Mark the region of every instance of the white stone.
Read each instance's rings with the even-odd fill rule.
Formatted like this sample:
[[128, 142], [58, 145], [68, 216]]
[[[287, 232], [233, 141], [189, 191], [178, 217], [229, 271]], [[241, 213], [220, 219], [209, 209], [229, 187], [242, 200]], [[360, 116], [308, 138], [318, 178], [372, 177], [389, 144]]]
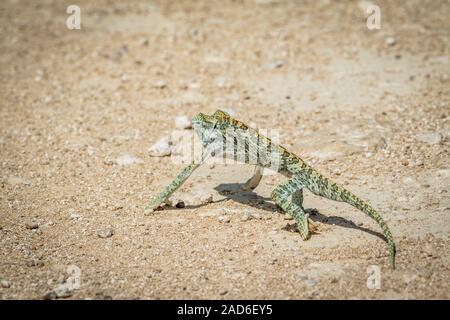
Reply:
[[387, 37], [385, 41], [386, 45], [390, 46], [394, 46], [396, 43], [396, 39], [393, 37]]
[[265, 65], [265, 68], [269, 70], [277, 69], [282, 67], [287, 63], [283, 60], [276, 60], [276, 61], [269, 63]]
[[73, 209], [69, 209], [69, 215], [72, 220], [82, 220], [82, 216], [79, 214]]
[[230, 222], [230, 218], [227, 216], [221, 216], [217, 219], [221, 222], [224, 223], [228, 223]]
[[432, 133], [427, 133], [421, 134], [416, 136], [417, 140], [431, 145], [438, 144], [442, 141], [443, 137], [440, 133], [436, 132], [430, 132]]
[[164, 137], [159, 140], [149, 148], [149, 155], [153, 157], [159, 157], [170, 156], [171, 152], [170, 144], [170, 138], [171, 137], [168, 136]]
[[166, 87], [167, 85], [165, 81], [163, 80], [158, 80], [160, 81], [156, 81], [153, 86], [156, 88], [162, 89]]
[[178, 129], [190, 129], [192, 126], [190, 119], [186, 116], [182, 115], [183, 116], [179, 116], [175, 117], [175, 127]]
[[199, 200], [202, 205], [212, 203], [213, 201], [213, 195], [211, 194], [204, 194], [199, 197]]
[[252, 214], [251, 214], [247, 212], [243, 213], [241, 217], [241, 221], [248, 221], [252, 219], [253, 218]]
[[143, 163], [143, 160], [139, 158], [135, 157], [131, 155], [126, 154], [121, 156], [120, 156], [116, 159], [116, 163], [119, 165], [129, 165], [137, 163]]

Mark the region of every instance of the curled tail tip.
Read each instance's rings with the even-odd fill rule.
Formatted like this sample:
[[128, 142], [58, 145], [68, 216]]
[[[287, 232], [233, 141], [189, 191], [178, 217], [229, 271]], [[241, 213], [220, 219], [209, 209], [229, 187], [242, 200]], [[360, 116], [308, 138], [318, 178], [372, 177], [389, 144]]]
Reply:
[[395, 267], [395, 258], [393, 257], [389, 260], [391, 260], [390, 263], [391, 261], [391, 266], [392, 270], [393, 270], [397, 269]]
[[390, 262], [392, 270], [395, 270], [395, 261], [396, 251], [396, 247], [394, 243], [392, 243], [390, 247]]

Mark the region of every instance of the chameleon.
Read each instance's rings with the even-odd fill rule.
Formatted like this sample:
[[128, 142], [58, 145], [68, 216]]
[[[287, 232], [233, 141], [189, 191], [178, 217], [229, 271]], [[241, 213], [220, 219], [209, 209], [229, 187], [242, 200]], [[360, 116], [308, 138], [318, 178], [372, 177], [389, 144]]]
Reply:
[[161, 193], [151, 199], [146, 208], [147, 212], [157, 210], [189, 177], [197, 168], [209, 158], [220, 155], [226, 159], [232, 159], [245, 163], [255, 164], [255, 171], [252, 177], [244, 184], [243, 189], [255, 189], [262, 180], [264, 168], [275, 168], [276, 172], [288, 178], [288, 181], [277, 186], [271, 193], [271, 198], [285, 213], [290, 215], [296, 223], [299, 234], [303, 240], [308, 240], [314, 230], [312, 221], [303, 206], [303, 190], [305, 189], [316, 195], [336, 201], [346, 203], [360, 210], [378, 223], [382, 230], [388, 246], [390, 266], [395, 270], [395, 262], [396, 246], [391, 232], [386, 223], [377, 211], [366, 202], [318, 172], [299, 157], [282, 146], [274, 143], [271, 139], [259, 134], [258, 130], [250, 127], [221, 110], [217, 110], [214, 114], [210, 115], [199, 113], [192, 118], [192, 128], [199, 138], [204, 150], [200, 160], [190, 162]]

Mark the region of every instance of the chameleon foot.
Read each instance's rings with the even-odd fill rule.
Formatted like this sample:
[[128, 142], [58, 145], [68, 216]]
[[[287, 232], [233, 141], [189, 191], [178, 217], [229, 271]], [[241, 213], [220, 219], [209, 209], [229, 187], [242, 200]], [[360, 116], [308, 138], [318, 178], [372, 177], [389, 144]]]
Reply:
[[310, 238], [309, 225], [309, 218], [307, 213], [306, 215], [305, 215], [298, 219], [295, 219], [297, 223], [297, 227], [300, 234], [300, 235], [304, 241], [308, 240]]
[[320, 234], [318, 226], [313, 220], [309, 218], [309, 214], [305, 214], [301, 219], [300, 221], [296, 219], [297, 223], [297, 227], [300, 234], [303, 240], [308, 240], [311, 236], [313, 234]]
[[309, 232], [312, 234], [320, 234], [319, 230], [319, 226], [310, 218], [309, 219], [309, 214], [306, 214], [306, 218], [308, 222]]

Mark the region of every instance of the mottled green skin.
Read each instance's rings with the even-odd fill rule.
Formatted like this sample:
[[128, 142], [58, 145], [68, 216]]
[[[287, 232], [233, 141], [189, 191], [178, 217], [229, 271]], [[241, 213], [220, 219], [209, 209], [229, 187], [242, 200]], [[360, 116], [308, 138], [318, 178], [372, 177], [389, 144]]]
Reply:
[[[303, 189], [306, 188], [314, 194], [333, 200], [347, 203], [362, 211], [376, 221], [380, 226], [386, 238], [389, 248], [391, 266], [395, 269], [395, 259], [396, 247], [391, 232], [383, 219], [372, 207], [349, 191], [328, 179], [308, 165], [300, 158], [283, 147], [275, 144], [269, 139], [261, 135], [255, 130], [247, 126], [243, 123], [231, 117], [223, 111], [218, 110], [211, 116], [200, 113], [192, 119], [193, 128], [200, 138], [207, 151], [206, 155], [217, 155], [219, 151], [223, 151], [223, 146], [215, 143], [218, 137], [223, 137], [230, 132], [230, 128], [235, 129], [234, 140], [245, 139], [249, 141], [245, 146], [245, 151], [256, 149], [260, 155], [270, 148], [272, 156], [279, 158], [277, 171], [290, 179], [273, 190], [271, 195], [273, 200], [277, 204], [296, 221], [298, 229], [302, 239], [307, 240], [310, 236], [309, 219], [303, 207]], [[161, 194], [151, 200], [147, 208], [153, 210], [163, 203], [190, 175], [200, 164], [191, 163], [171, 182]], [[261, 179], [261, 171], [257, 170], [254, 176], [247, 181], [246, 186], [252, 189], [256, 188]], [[235, 145], [230, 154], [222, 154], [222, 156], [236, 159], [238, 151]], [[260, 167], [269, 167], [267, 163], [258, 157], [256, 165]], [[244, 157], [244, 162], [249, 163], [249, 157], [246, 153]], [[258, 141], [257, 145], [254, 141]]]

